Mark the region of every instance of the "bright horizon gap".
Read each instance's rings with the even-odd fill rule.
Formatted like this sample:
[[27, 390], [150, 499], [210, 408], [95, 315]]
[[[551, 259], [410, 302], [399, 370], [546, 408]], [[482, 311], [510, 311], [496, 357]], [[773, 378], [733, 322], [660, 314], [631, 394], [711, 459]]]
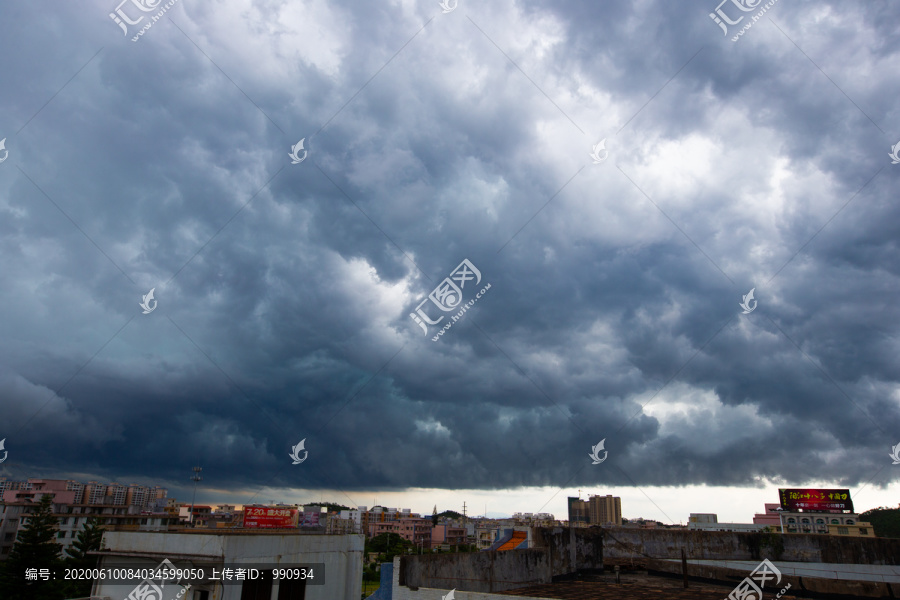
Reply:
[[[364, 491], [347, 493], [323, 488], [314, 490], [279, 489], [259, 492], [255, 504], [281, 503], [296, 504], [319, 501], [334, 502], [354, 509], [359, 506], [373, 507], [377, 505], [401, 509], [406, 508], [425, 517], [431, 515], [435, 503], [439, 513], [449, 509], [462, 514], [464, 501], [468, 517], [481, 517], [484, 513], [486, 504], [489, 518], [502, 518], [495, 515], [511, 515], [515, 513], [552, 513], [556, 520], [567, 520], [567, 498], [579, 496], [579, 488], [560, 489], [547, 486], [492, 490], [452, 490], [413, 488], [402, 491]], [[751, 523], [754, 515], [765, 511], [765, 503], [779, 503], [778, 488], [848, 488], [839, 484], [816, 482], [817, 483], [754, 487], [692, 485], [680, 487], [667, 486], [632, 488], [580, 488], [582, 500], [594, 495], [613, 495], [621, 498], [623, 518], [629, 519], [642, 518], [674, 524], [687, 523], [690, 513], [715, 513], [722, 523]], [[900, 496], [900, 485], [895, 484], [882, 489], [867, 485], [857, 497], [855, 488], [849, 487], [856, 514], [881, 506], [896, 507]], [[237, 494], [222, 491], [215, 496], [208, 496], [203, 488], [198, 488], [196, 505], [234, 504], [238, 508], [249, 504], [237, 501]], [[239, 494], [245, 500], [246, 494]]]

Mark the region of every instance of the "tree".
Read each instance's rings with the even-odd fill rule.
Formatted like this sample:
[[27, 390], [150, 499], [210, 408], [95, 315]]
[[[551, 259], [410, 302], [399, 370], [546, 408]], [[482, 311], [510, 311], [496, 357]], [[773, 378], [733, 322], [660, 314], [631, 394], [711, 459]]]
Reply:
[[462, 514], [455, 511], [450, 510], [446, 510], [438, 514], [439, 517], [445, 517], [449, 519], [456, 520], [463, 518]]
[[436, 504], [433, 509], [432, 518], [432, 523], [433, 527], [436, 527], [438, 523], [438, 516], [436, 508]]
[[874, 533], [877, 537], [900, 538], [900, 507], [896, 508], [879, 507], [859, 514], [859, 521], [872, 523]]
[[[28, 517], [27, 523], [22, 527], [8, 558], [2, 566], [0, 573], [0, 596], [6, 600], [59, 600], [63, 595], [63, 579], [53, 579], [53, 574], [61, 574], [62, 560], [60, 556], [61, 546], [55, 541], [58, 529], [58, 520], [52, 513], [52, 495], [44, 494]], [[47, 569], [51, 572], [49, 580], [45, 581], [40, 577], [35, 581], [28, 581], [25, 577], [26, 569]]]
[[398, 555], [406, 554], [410, 548], [414, 548], [414, 544], [395, 533], [386, 532], [378, 535], [366, 541], [365, 548], [365, 552], [375, 552], [379, 553], [378, 562], [392, 562], [394, 557]]
[[[96, 517], [91, 517], [86, 520], [71, 547], [66, 550], [65, 567], [87, 569], [96, 567], [99, 559], [96, 555], [90, 555], [89, 552], [96, 551], [101, 548], [103, 530], [100, 526], [100, 519]], [[72, 580], [66, 590], [66, 595], [70, 597], [84, 597], [90, 595], [93, 583], [89, 580]]]

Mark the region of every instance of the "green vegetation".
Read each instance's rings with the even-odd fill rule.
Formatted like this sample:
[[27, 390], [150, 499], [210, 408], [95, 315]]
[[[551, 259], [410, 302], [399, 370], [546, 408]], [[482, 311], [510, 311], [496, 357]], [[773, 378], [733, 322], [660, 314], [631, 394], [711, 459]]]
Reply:
[[462, 514], [455, 511], [450, 510], [446, 510], [437, 514], [438, 519], [439, 518], [460, 519], [464, 518]]
[[879, 507], [874, 509], [869, 510], [859, 515], [859, 520], [865, 522], [869, 522], [873, 525], [874, 532], [877, 537], [895, 538], [900, 538], [900, 507], [896, 508]]
[[[56, 542], [59, 522], [52, 512], [52, 495], [46, 494], [35, 505], [33, 511], [26, 516], [27, 520], [20, 530], [8, 559], [0, 565], [0, 598], [7, 600], [58, 600], [62, 598], [86, 597], [90, 594], [93, 582], [89, 580], [73, 580], [67, 581], [62, 578], [64, 568], [95, 568], [100, 558], [88, 553], [100, 550], [103, 531], [98, 517], [91, 517], [86, 520], [71, 547], [66, 549], [65, 558], [61, 556], [62, 545]], [[38, 574], [36, 580], [26, 580], [26, 569], [35, 569]], [[46, 570], [47, 581], [40, 574], [41, 570]]]
[[413, 543], [403, 538], [399, 534], [393, 533], [382, 533], [366, 541], [365, 548], [365, 553], [378, 553], [377, 559], [377, 563], [392, 562], [395, 556], [409, 553], [409, 550], [414, 549], [417, 551]]
[[[103, 530], [100, 526], [100, 520], [96, 517], [91, 517], [86, 520], [71, 547], [66, 550], [65, 566], [71, 568], [81, 568], [86, 569], [95, 568], [99, 561], [99, 557], [87, 553], [100, 550]], [[71, 580], [66, 588], [66, 597], [86, 597], [90, 595], [92, 587], [92, 580]]]
[[[61, 545], [56, 542], [58, 526], [58, 519], [52, 515], [52, 495], [45, 494], [35, 506], [34, 511], [28, 515], [27, 523], [20, 530], [19, 534], [8, 558], [0, 567], [0, 598], [7, 600], [58, 600], [64, 596], [63, 581], [51, 578], [53, 573], [60, 574], [63, 563], [61, 556]], [[50, 573], [49, 580], [45, 581], [39, 576], [36, 581], [28, 581], [25, 577], [26, 569], [48, 569]]]
[[377, 580], [373, 581], [369, 581], [363, 580], [363, 589], [362, 598], [365, 598], [375, 592], [380, 586], [380, 582]]
[[304, 506], [324, 506], [328, 512], [338, 512], [342, 510], [350, 510], [350, 507], [340, 504], [331, 502], [317, 501], [312, 502], [304, 502], [299, 505]]

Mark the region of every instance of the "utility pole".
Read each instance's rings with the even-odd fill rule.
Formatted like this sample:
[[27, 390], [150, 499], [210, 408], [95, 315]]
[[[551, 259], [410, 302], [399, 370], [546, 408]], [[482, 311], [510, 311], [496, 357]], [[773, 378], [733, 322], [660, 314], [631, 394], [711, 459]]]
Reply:
[[194, 483], [194, 488], [192, 498], [190, 516], [189, 523], [191, 527], [193, 527], [194, 507], [195, 497], [196, 495], [197, 483], [203, 479], [200, 474], [202, 470], [202, 467], [198, 466], [192, 469], [194, 474], [191, 477], [191, 479]]

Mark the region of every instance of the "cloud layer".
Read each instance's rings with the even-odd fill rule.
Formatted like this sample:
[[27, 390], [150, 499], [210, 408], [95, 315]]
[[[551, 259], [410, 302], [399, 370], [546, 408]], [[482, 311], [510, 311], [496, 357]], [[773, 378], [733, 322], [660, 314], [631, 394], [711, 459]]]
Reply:
[[[198, 459], [220, 489], [254, 491], [263, 487], [506, 489], [519, 486], [752, 486], [758, 477], [793, 485], [823, 479], [847, 486], [886, 485], [898, 477], [885, 453], [900, 440], [900, 370], [897, 365], [900, 213], [895, 201], [900, 168], [886, 155], [900, 138], [899, 7], [894, 4], [778, 3], [736, 43], [709, 18], [715, 3], [461, 2], [446, 15], [435, 2], [178, 3], [135, 43], [108, 17], [112, 4], [13, 9], [0, 27], [8, 77], [0, 92], [0, 131], [10, 155], [0, 167], [0, 365], [0, 411], [15, 476], [83, 474], [178, 482]], [[491, 289], [435, 343], [408, 315], [464, 258], [476, 265]], [[305, 437], [309, 460], [291, 466], [289, 448]], [[587, 452], [605, 438], [610, 460], [592, 466]], [[303, 137], [309, 158], [293, 166], [287, 152]], [[153, 287], [158, 309], [144, 316], [137, 303]], [[759, 307], [748, 315], [737, 305], [752, 287]], [[588, 153], [603, 138], [610, 157], [596, 165]]]

